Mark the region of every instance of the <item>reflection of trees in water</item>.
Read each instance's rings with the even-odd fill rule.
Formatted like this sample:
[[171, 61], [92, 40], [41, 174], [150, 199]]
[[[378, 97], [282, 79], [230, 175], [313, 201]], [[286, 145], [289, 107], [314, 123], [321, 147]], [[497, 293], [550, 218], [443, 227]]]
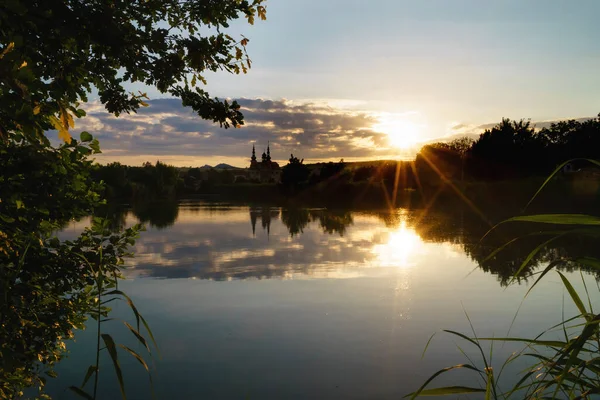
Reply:
[[287, 228], [292, 237], [301, 234], [309, 223], [318, 221], [324, 233], [331, 234], [336, 233], [343, 237], [347, 227], [353, 224], [352, 213], [348, 211], [321, 209], [287, 208], [282, 210], [282, 222]]
[[600, 280], [600, 271], [583, 264], [577, 261], [589, 257], [595, 259], [600, 259], [600, 250], [597, 245], [597, 238], [576, 234], [563, 236], [540, 248], [538, 252], [529, 260], [530, 254], [537, 248], [556, 235], [545, 234], [539, 232], [532, 236], [523, 236], [525, 232], [521, 231], [517, 236], [522, 237], [508, 246], [490, 257], [494, 250], [506, 242], [483, 245], [470, 243], [464, 245], [465, 253], [475, 260], [484, 271], [497, 275], [501, 285], [506, 286], [527, 259], [528, 261], [518, 280], [527, 281], [536, 270], [553, 262], [559, 262], [555, 268], [569, 272], [581, 270], [594, 274]]
[[[600, 249], [594, 236], [573, 233], [564, 235], [540, 248], [532, 258], [527, 260], [531, 252], [556, 235], [557, 228], [546, 224], [546, 230], [541, 232], [539, 224], [516, 223], [502, 225], [495, 229], [482, 240], [491, 227], [483, 218], [468, 210], [458, 208], [453, 210], [447, 209], [432, 209], [408, 212], [384, 211], [368, 213], [376, 216], [389, 228], [395, 228], [403, 221], [418, 234], [423, 241], [428, 242], [457, 244], [483, 271], [496, 275], [501, 285], [505, 286], [510, 282], [526, 260], [528, 261], [517, 281], [527, 281], [536, 270], [553, 262], [559, 262], [557, 269], [569, 272], [580, 269], [592, 273], [600, 280], [600, 271], [576, 261], [587, 257], [600, 260]], [[491, 256], [499, 248], [515, 238], [519, 238]], [[502, 218], [489, 214], [491, 220], [498, 221]], [[565, 233], [564, 228], [559, 231]]]
[[178, 217], [179, 207], [177, 201], [163, 201], [159, 202], [151, 202], [147, 203], [141, 202], [135, 203], [132, 208], [132, 212], [139, 220], [143, 224], [148, 224], [152, 227], [155, 227], [159, 229], [163, 229], [173, 225]]
[[[491, 226], [483, 218], [463, 208], [438, 208], [424, 210], [360, 211], [360, 215], [376, 216], [389, 229], [396, 229], [402, 224], [411, 229], [425, 242], [450, 243], [459, 246], [483, 271], [496, 275], [501, 285], [506, 285], [512, 278], [532, 251], [552, 236], [538, 232], [541, 226], [522, 223], [503, 225], [481, 241]], [[263, 230], [270, 234], [273, 221], [279, 218], [292, 237], [301, 236], [311, 223], [318, 224], [324, 234], [344, 236], [354, 221], [353, 215], [358, 212], [346, 210], [312, 209], [296, 207], [281, 208], [253, 206], [248, 209], [253, 235], [259, 222]], [[600, 258], [600, 251], [594, 238], [571, 235], [567, 235], [543, 247], [533, 256], [521, 273], [521, 279], [525, 281], [540, 267], [561, 259], [559, 269], [570, 271], [583, 267], [576, 260], [585, 257]], [[135, 204], [133, 212], [141, 222], [159, 228], [166, 228], [174, 223], [178, 215], [178, 206], [175, 202], [163, 203]], [[223, 279], [233, 276], [237, 278], [280, 276], [278, 265], [271, 265], [272, 259], [253, 258], [253, 269], [248, 269], [245, 263], [242, 270], [221, 271], [210, 279]], [[115, 228], [124, 226], [126, 213], [124, 209], [105, 210]], [[229, 206], [207, 204], [196, 209], [225, 214], [233, 209]], [[493, 251], [516, 237], [523, 237], [513, 242], [491, 257]], [[600, 278], [600, 273], [587, 267], [583, 269], [593, 272]], [[500, 220], [491, 215], [490, 220]], [[185, 207], [193, 212], [195, 208]]]
[[291, 237], [293, 237], [302, 233], [306, 227], [311, 221], [310, 213], [308, 209], [302, 208], [288, 208], [282, 210], [282, 214], [281, 218], [283, 223], [287, 228], [289, 232]]
[[106, 205], [106, 206], [101, 207], [94, 211], [94, 215], [100, 217], [104, 218], [108, 221], [110, 229], [114, 231], [120, 231], [126, 228], [127, 222], [126, 224], [127, 215], [129, 211], [128, 207], [119, 205], [113, 206]]
[[318, 220], [324, 233], [332, 234], [336, 233], [343, 237], [347, 227], [353, 224], [353, 219], [351, 213], [346, 211], [339, 211], [319, 210], [317, 211], [311, 211], [311, 218], [314, 220]]

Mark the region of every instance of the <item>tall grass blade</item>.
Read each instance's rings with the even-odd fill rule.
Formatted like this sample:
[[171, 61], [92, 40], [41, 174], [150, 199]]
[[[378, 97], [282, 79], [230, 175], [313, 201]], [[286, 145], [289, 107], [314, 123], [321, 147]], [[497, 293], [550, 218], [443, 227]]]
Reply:
[[573, 301], [582, 315], [587, 319], [589, 319], [587, 311], [582, 301], [576, 291], [566, 277], [559, 271], [557, 271], [562, 281]]
[[491, 400], [493, 385], [493, 377], [490, 372], [488, 374], [486, 382], [485, 399], [486, 400]]
[[123, 399], [126, 400], [126, 396], [125, 391], [123, 378], [121, 368], [118, 360], [118, 356], [116, 347], [113, 338], [108, 334], [102, 334], [101, 336], [106, 346], [106, 348], [112, 360], [115, 371], [118, 379], [120, 391]]
[[136, 319], [136, 323], [138, 334], [140, 330], [140, 321], [141, 321], [152, 341], [152, 342], [160, 358], [160, 351], [157, 343], [154, 337], [153, 333], [144, 317], [140, 314], [135, 305], [129, 296], [120, 290], [114, 290], [106, 294], [108, 295], [119, 295], [123, 297], [127, 302], [129, 306], [132, 310]]
[[[473, 366], [469, 364], [460, 364], [453, 366], [444, 368], [438, 371], [431, 376], [416, 392], [406, 395], [405, 397], [411, 396], [411, 400], [423, 395], [427, 395], [425, 389], [430, 382], [440, 375], [449, 371], [457, 369], [462, 369], [464, 368], [473, 370], [477, 372], [481, 372], [480, 370]], [[432, 390], [438, 390], [436, 389], [429, 389]], [[458, 393], [456, 392], [450, 392], [453, 393]], [[442, 394], [444, 393], [439, 393]]]
[[504, 338], [487, 338], [478, 338], [478, 340], [485, 341], [491, 341], [514, 342], [518, 342], [525, 343], [542, 346], [546, 346], [563, 347], [570, 343], [556, 340], [544, 340], [521, 338], [516, 338], [512, 337]]
[[129, 353], [144, 367], [148, 374], [149, 379], [152, 393], [154, 394], [154, 389], [152, 375], [150, 370], [147, 364], [141, 356], [136, 352], [132, 349], [127, 346], [120, 344], [119, 346]]
[[143, 316], [141, 315], [140, 314], [140, 318], [145, 328], [148, 333], [157, 352], [160, 358], [160, 350], [152, 332], [147, 322]]
[[98, 369], [96, 365], [91, 365], [90, 367], [89, 365], [87, 372], [85, 376], [82, 385], [81, 383], [81, 388], [83, 388], [86, 384], [93, 374], [98, 372]]
[[513, 217], [501, 222], [501, 223], [514, 222], [529, 222], [549, 224], [560, 225], [572, 225], [595, 226], [600, 226], [600, 218], [594, 216], [583, 214], [536, 214], [534, 215], [530, 215]]
[[595, 314], [594, 313], [593, 307], [590, 295], [582, 272], [580, 269], [580, 275], [582, 282], [586, 295], [588, 301], [588, 305], [590, 309], [589, 311], [591, 314]]
[[[423, 390], [418, 396], [441, 396], [453, 394], [481, 393], [485, 392], [486, 389], [461, 386], [450, 386], [446, 387], [443, 387]], [[404, 397], [410, 396], [410, 394]], [[412, 397], [413, 399], [416, 397]]]
[[539, 245], [527, 255], [526, 259], [522, 262], [518, 270], [514, 273], [513, 277], [509, 283], [513, 283], [534, 257], [543, 249], [549, 244], [564, 235], [558, 235], [544, 242]]
[[461, 333], [455, 331], [449, 330], [442, 330], [445, 332], [450, 333], [454, 335], [458, 336], [470, 342], [475, 345], [475, 346], [480, 347], [480, 346], [476, 341]]
[[123, 321], [124, 325], [130, 330], [141, 344], [143, 344], [147, 351], [150, 353], [150, 349], [145, 339], [135, 328], [125, 321]]
[[586, 325], [579, 337], [578, 337], [566, 347], [562, 355], [556, 363], [563, 361], [568, 356], [567, 361], [562, 369], [563, 373], [558, 377], [557, 388], [554, 394], [557, 394], [563, 382], [571, 372], [571, 368], [579, 358], [578, 357], [579, 353], [583, 350], [585, 343], [597, 332], [599, 320], [593, 320]]
[[129, 306], [132, 310], [135, 316], [137, 329], [139, 331], [140, 318], [140, 314], [137, 309], [130, 297], [120, 290], [113, 290], [109, 292], [105, 295], [119, 295], [123, 297], [125, 299]]
[[547, 178], [533, 196], [527, 204], [523, 210], [527, 209], [543, 189], [555, 175], [561, 171], [563, 167], [572, 162], [575, 161], [585, 160], [598, 166], [600, 166], [600, 162], [592, 159], [578, 158], [566, 161], [558, 166]]
[[423, 351], [421, 359], [423, 359], [428, 348], [432, 340], [436, 334], [435, 332], [434, 334], [432, 334], [427, 342], [425, 347]]
[[554, 268], [564, 262], [563, 260], [558, 260], [551, 262], [540, 274], [540, 275], [532, 285], [527, 291], [524, 297], [527, 297], [529, 294], [541, 279], [549, 272]]
[[70, 386], [69, 389], [70, 390], [77, 394], [79, 396], [88, 400], [94, 400], [94, 398], [86, 392], [81, 389], [81, 388], [74, 386]]

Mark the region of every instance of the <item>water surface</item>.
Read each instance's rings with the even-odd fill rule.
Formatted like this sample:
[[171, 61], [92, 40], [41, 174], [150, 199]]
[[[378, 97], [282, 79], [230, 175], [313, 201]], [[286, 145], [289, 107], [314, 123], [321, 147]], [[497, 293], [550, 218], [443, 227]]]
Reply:
[[[399, 398], [417, 388], [429, 376], [442, 367], [465, 362], [451, 335], [436, 335], [423, 359], [421, 355], [430, 336], [442, 329], [452, 329], [471, 334], [466, 312], [479, 336], [505, 335], [531, 281], [505, 286], [529, 250], [517, 248], [486, 263], [490, 250], [477, 244], [489, 226], [478, 217], [457, 212], [438, 212], [406, 209], [361, 211], [241, 206], [201, 203], [187, 203], [119, 214], [114, 224], [129, 225], [142, 220], [148, 229], [141, 234], [121, 288], [131, 296], [152, 327], [162, 354], [153, 361], [154, 388], [158, 399], [315, 398], [384, 399]], [[533, 336], [561, 320], [563, 309], [568, 316], [575, 313], [574, 307], [563, 301], [563, 290], [557, 276], [549, 275], [525, 301], [510, 334]], [[70, 398], [64, 387], [80, 383], [88, 366], [94, 362], [94, 327], [78, 335], [69, 358], [59, 365], [60, 378], [51, 383], [51, 393], [58, 398]], [[121, 355], [129, 399], [151, 398], [147, 375], [136, 361]], [[103, 360], [101, 398], [117, 398], [120, 394], [108, 359]], [[542, 266], [562, 251], [577, 251], [578, 244], [569, 244], [543, 252], [533, 261]], [[105, 328], [120, 342], [135, 346], [130, 334], [115, 323]], [[459, 373], [440, 380], [439, 384], [478, 384]], [[506, 345], [494, 348], [495, 363], [500, 363], [517, 347]], [[125, 304], [116, 305], [114, 316], [133, 320]], [[75, 236], [87, 221], [70, 225], [62, 235]], [[474, 354], [466, 344], [460, 343], [469, 354]], [[570, 273], [572, 280], [580, 279], [578, 274]], [[525, 366], [517, 363], [512, 372]]]

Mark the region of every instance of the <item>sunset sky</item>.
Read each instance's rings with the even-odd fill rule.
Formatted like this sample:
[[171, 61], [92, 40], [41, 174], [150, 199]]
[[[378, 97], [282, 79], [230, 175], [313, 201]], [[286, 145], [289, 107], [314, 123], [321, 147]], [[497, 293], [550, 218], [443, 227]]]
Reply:
[[600, 46], [599, 1], [517, 0], [490, 1], [468, 0], [268, 0], [268, 19], [251, 26], [240, 20], [232, 25], [231, 34], [243, 34], [250, 39], [248, 49], [254, 65], [247, 75], [207, 74], [208, 89], [213, 96], [241, 99], [247, 125], [241, 129], [225, 130], [199, 119], [189, 110], [181, 107], [180, 102], [149, 89], [150, 106], [136, 115], [108, 116], [94, 99], [87, 105], [89, 116], [79, 122], [76, 128], [88, 130], [100, 139], [104, 152], [99, 161], [118, 161], [134, 165], [159, 160], [181, 166], [197, 166], [224, 162], [238, 166], [247, 166], [253, 141], [260, 153], [269, 140], [274, 159], [285, 161], [291, 152], [309, 161], [411, 157], [422, 143], [444, 137], [481, 132], [483, 126], [497, 122], [503, 117], [530, 118], [539, 125], [546, 121], [567, 118], [595, 117], [600, 111]]

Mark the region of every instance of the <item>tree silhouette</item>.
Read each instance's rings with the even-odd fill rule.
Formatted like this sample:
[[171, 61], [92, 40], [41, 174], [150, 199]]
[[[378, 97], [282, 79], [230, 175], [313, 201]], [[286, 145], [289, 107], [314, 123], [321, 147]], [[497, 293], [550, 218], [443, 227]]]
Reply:
[[283, 167], [281, 180], [282, 184], [285, 188], [293, 190], [297, 190], [300, 186], [306, 182], [309, 176], [310, 172], [307, 166], [303, 164], [304, 159], [300, 160], [292, 154], [287, 165]]

